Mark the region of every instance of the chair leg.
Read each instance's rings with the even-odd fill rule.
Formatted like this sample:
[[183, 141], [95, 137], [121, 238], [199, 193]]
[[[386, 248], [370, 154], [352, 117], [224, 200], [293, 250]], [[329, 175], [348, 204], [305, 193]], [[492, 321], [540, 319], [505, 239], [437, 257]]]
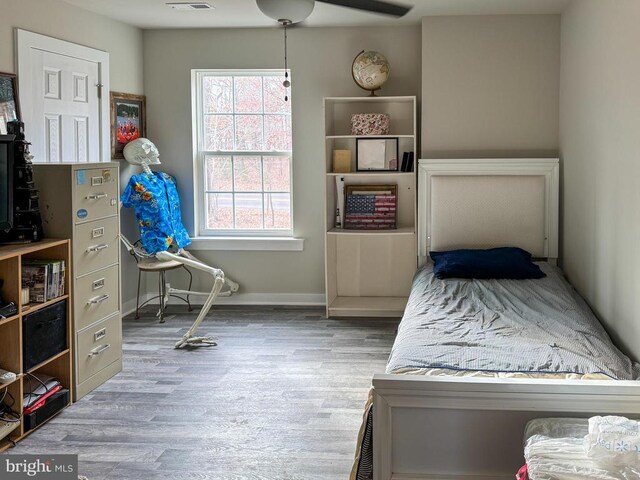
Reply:
[[[191, 272], [190, 271], [187, 267], [183, 265], [183, 268], [186, 270], [189, 275], [190, 281], [189, 279], [188, 291], [191, 291], [193, 277]], [[186, 298], [188, 306], [188, 310], [190, 313], [193, 309], [193, 308], [190, 303], [190, 296], [188, 295], [187, 294]]]
[[140, 293], [141, 275], [141, 271], [142, 270], [138, 269], [138, 276], [137, 289], [136, 306], [135, 315], [135, 319], [139, 319], [139, 309]]
[[159, 311], [160, 323], [164, 323], [165, 322], [164, 317], [164, 272], [160, 270], [159, 275], [159, 297], [160, 309]]

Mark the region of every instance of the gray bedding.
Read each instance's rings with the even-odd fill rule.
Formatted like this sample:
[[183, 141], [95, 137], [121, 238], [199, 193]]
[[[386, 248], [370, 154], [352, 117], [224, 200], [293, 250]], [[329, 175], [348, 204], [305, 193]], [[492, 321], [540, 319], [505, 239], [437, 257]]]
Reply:
[[[614, 346], [608, 335], [585, 302], [565, 279], [560, 269], [541, 261], [540, 266], [548, 277], [532, 280], [477, 280], [455, 279], [439, 280], [432, 275], [430, 263], [415, 275], [410, 296], [385, 372], [431, 375], [468, 374], [475, 375], [479, 372], [498, 375], [522, 374], [543, 378], [609, 378], [621, 380], [640, 379], [640, 365], [634, 363]], [[350, 480], [370, 480], [373, 474], [373, 414], [369, 400], [365, 414], [365, 425], [360, 434], [358, 451]]]
[[561, 270], [541, 261], [540, 266], [547, 278], [532, 280], [478, 280], [456, 279], [440, 280], [434, 277], [429, 263], [415, 275], [411, 294], [387, 366], [387, 373], [397, 373], [420, 369], [442, 368], [453, 370], [492, 372], [521, 372], [547, 374], [602, 374], [615, 379], [637, 379], [640, 375], [640, 369], [614, 346], [606, 332], [584, 301], [563, 277]]

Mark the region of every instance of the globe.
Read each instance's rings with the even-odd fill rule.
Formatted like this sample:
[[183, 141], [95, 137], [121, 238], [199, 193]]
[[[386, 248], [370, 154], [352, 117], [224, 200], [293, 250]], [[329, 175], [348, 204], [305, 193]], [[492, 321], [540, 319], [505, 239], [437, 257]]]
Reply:
[[389, 77], [390, 66], [387, 60], [381, 53], [374, 51], [361, 51], [355, 58], [352, 65], [352, 76], [357, 85], [363, 89], [371, 92], [371, 96], [375, 96], [374, 92], [382, 87]]

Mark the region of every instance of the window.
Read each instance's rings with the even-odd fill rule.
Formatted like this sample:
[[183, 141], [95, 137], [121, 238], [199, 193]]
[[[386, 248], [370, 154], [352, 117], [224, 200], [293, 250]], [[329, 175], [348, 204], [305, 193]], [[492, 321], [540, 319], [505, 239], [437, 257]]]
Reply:
[[237, 235], [258, 236], [290, 236], [292, 232], [291, 161], [292, 143], [290, 102], [284, 100], [286, 92], [282, 84], [284, 71], [242, 71], [196, 70], [194, 74], [196, 154], [197, 170], [196, 181], [198, 228], [200, 235], [207, 236]]

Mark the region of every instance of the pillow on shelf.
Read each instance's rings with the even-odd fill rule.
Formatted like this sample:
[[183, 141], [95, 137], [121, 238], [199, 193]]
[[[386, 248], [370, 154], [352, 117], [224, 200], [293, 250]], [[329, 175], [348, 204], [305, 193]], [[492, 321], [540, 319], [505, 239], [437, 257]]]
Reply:
[[546, 276], [537, 265], [532, 262], [530, 253], [517, 247], [502, 247], [482, 250], [474, 249], [466, 249], [438, 252], [430, 252], [430, 256], [434, 263], [433, 273], [438, 279], [453, 278], [492, 279], [538, 279]]

